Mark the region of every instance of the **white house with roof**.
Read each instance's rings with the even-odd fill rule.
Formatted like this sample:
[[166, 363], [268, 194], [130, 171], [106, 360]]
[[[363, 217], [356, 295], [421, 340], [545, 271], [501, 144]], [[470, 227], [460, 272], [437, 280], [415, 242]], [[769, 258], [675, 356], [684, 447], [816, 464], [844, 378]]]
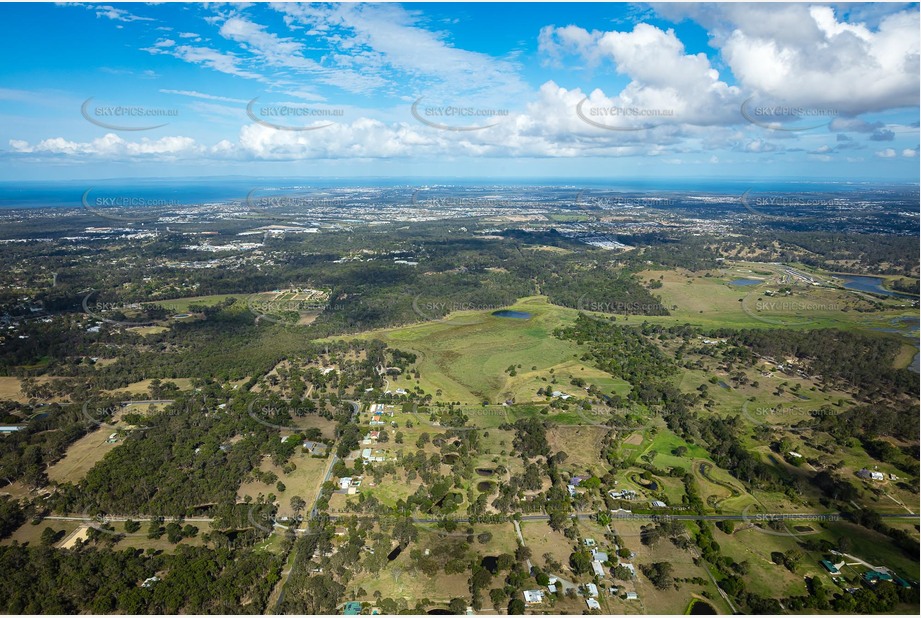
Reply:
[[586, 603], [589, 610], [600, 610], [601, 607], [598, 601], [594, 598], [587, 598]]
[[543, 603], [544, 599], [544, 595], [543, 591], [539, 590], [525, 590], [523, 592], [524, 600], [527, 605], [531, 605]]
[[605, 571], [602, 563], [598, 560], [594, 560], [590, 562], [594, 573], [597, 577], [602, 578], [605, 576]]

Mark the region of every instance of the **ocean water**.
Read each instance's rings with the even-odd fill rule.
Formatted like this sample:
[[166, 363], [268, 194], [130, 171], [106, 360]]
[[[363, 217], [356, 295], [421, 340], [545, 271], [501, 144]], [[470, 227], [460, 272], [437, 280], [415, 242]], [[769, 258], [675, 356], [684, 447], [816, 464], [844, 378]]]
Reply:
[[676, 179], [601, 180], [595, 179], [516, 179], [398, 178], [316, 178], [210, 177], [181, 179], [142, 179], [0, 182], [0, 209], [21, 208], [78, 208], [86, 191], [91, 190], [93, 196], [131, 197], [146, 200], [160, 200], [181, 205], [244, 200], [251, 191], [258, 191], [260, 196], [288, 194], [304, 191], [335, 188], [343, 189], [365, 187], [403, 187], [408, 189], [426, 187], [496, 187], [513, 191], [517, 188], [568, 188], [575, 190], [673, 194], [703, 193], [739, 196], [747, 190], [792, 194], [805, 193], [849, 193], [875, 190], [889, 186], [899, 192], [907, 190], [906, 185], [894, 185], [821, 181], [775, 181]]

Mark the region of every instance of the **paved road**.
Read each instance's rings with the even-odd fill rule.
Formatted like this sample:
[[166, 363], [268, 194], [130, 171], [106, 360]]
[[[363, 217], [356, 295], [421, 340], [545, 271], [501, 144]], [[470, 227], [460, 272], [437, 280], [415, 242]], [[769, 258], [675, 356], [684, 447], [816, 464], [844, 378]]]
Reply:
[[[339, 460], [339, 459], [334, 449], [331, 449], [331, 457], [324, 476], [319, 488], [312, 508], [310, 512], [312, 518], [317, 517], [317, 504], [322, 494], [323, 485], [330, 480], [334, 466]], [[353, 411], [351, 421], [354, 422], [360, 411], [360, 404], [355, 401], [346, 401], [353, 407]]]
[[[125, 521], [129, 519], [136, 521], [150, 521], [154, 519], [161, 519], [160, 517], [145, 515], [130, 516], [120, 515], [106, 515], [99, 518], [104, 522], [121, 521]], [[67, 521], [98, 521], [96, 517], [92, 516], [56, 516], [50, 515], [42, 518], [46, 520]], [[183, 522], [209, 523], [214, 521], [214, 518], [202, 517], [187, 517], [177, 518], [173, 516], [162, 516], [163, 521], [169, 522], [175, 519], [179, 519]]]
[[[283, 603], [285, 587], [288, 579], [293, 571], [293, 566], [296, 559], [297, 544], [292, 549], [293, 554], [286, 562], [290, 561], [292, 567], [286, 572], [282, 572], [281, 577], [277, 583], [275, 589], [278, 590], [278, 596], [272, 608], [272, 613], [278, 614]], [[322, 494], [324, 484], [330, 480], [334, 466], [339, 459], [335, 450], [331, 448], [331, 456], [323, 479], [319, 486], [313, 505], [310, 512], [312, 518], [317, 516], [317, 505]], [[360, 406], [359, 402], [353, 401], [346, 401], [353, 407], [353, 411], [351, 421], [354, 422], [360, 411]], [[296, 534], [302, 534], [307, 532], [307, 529], [300, 529], [299, 527], [294, 530]]]
[[[519, 540], [522, 547], [526, 547], [526, 546], [519, 524], [518, 520], [513, 520], [513, 524], [517, 535]], [[531, 573], [533, 567], [529, 558], [526, 561], [528, 568], [528, 573]]]
[[[656, 518], [683, 521], [735, 521], [758, 522], [773, 520], [778, 521], [810, 521], [818, 519], [836, 518], [845, 519], [841, 513], [808, 513], [782, 514], [778, 513], [764, 514], [681, 514], [677, 515], [661, 514], [642, 514], [632, 513], [621, 515], [611, 515], [613, 521], [628, 521], [632, 520], [649, 521]], [[107, 521], [123, 521], [130, 519], [137, 521], [147, 521], [161, 517], [165, 522], [175, 518], [174, 516], [130, 515], [107, 515], [103, 517]], [[472, 519], [474, 523], [505, 523], [501, 521], [488, 518], [452, 517], [451, 521], [459, 523], [469, 523]], [[918, 520], [920, 515], [905, 513], [883, 513], [879, 515], [885, 519], [903, 519]], [[49, 515], [42, 519], [68, 521], [87, 521], [92, 516], [59, 516]], [[521, 521], [546, 521], [550, 517], [545, 514], [529, 514], [520, 516]], [[437, 524], [444, 519], [433, 517], [413, 517], [413, 522], [419, 524]], [[214, 518], [202, 517], [183, 517], [182, 521], [189, 522], [207, 523], [214, 521]], [[329, 520], [347, 519], [359, 515], [353, 514], [330, 514]], [[596, 512], [575, 514], [572, 516], [582, 520], [595, 518]], [[328, 468], [327, 481], [331, 472], [333, 462]], [[504, 521], [511, 521], [511, 517]], [[334, 460], [339, 460], [333, 455]]]

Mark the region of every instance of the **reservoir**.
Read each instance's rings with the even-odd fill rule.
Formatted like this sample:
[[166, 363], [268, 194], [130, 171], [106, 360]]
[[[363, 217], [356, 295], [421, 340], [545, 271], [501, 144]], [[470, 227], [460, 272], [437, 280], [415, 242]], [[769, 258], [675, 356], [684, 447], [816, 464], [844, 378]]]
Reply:
[[882, 285], [883, 280], [881, 277], [848, 275], [840, 277], [844, 282], [843, 287], [847, 289], [877, 294], [894, 297], [910, 299], [917, 299], [918, 297], [907, 294], [886, 289]]
[[763, 281], [756, 279], [740, 278], [734, 280], [730, 282], [730, 285], [741, 286], [746, 286], [757, 285], [763, 283]]
[[502, 318], [523, 319], [529, 319], [533, 316], [530, 313], [518, 311], [510, 310], [500, 310], [492, 313], [492, 315], [498, 317]]

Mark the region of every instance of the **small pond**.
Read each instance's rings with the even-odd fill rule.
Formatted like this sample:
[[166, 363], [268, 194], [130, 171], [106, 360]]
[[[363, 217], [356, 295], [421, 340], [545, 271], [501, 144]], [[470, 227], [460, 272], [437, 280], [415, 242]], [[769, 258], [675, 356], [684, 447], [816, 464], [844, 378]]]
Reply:
[[498, 573], [498, 556], [486, 556], [482, 558], [480, 566], [495, 575]]
[[717, 613], [715, 609], [707, 602], [698, 599], [693, 601], [688, 613], [691, 615], [716, 615]]
[[525, 312], [510, 310], [500, 310], [492, 313], [492, 315], [498, 317], [502, 318], [523, 319], [530, 319], [532, 316], [532, 314]]

